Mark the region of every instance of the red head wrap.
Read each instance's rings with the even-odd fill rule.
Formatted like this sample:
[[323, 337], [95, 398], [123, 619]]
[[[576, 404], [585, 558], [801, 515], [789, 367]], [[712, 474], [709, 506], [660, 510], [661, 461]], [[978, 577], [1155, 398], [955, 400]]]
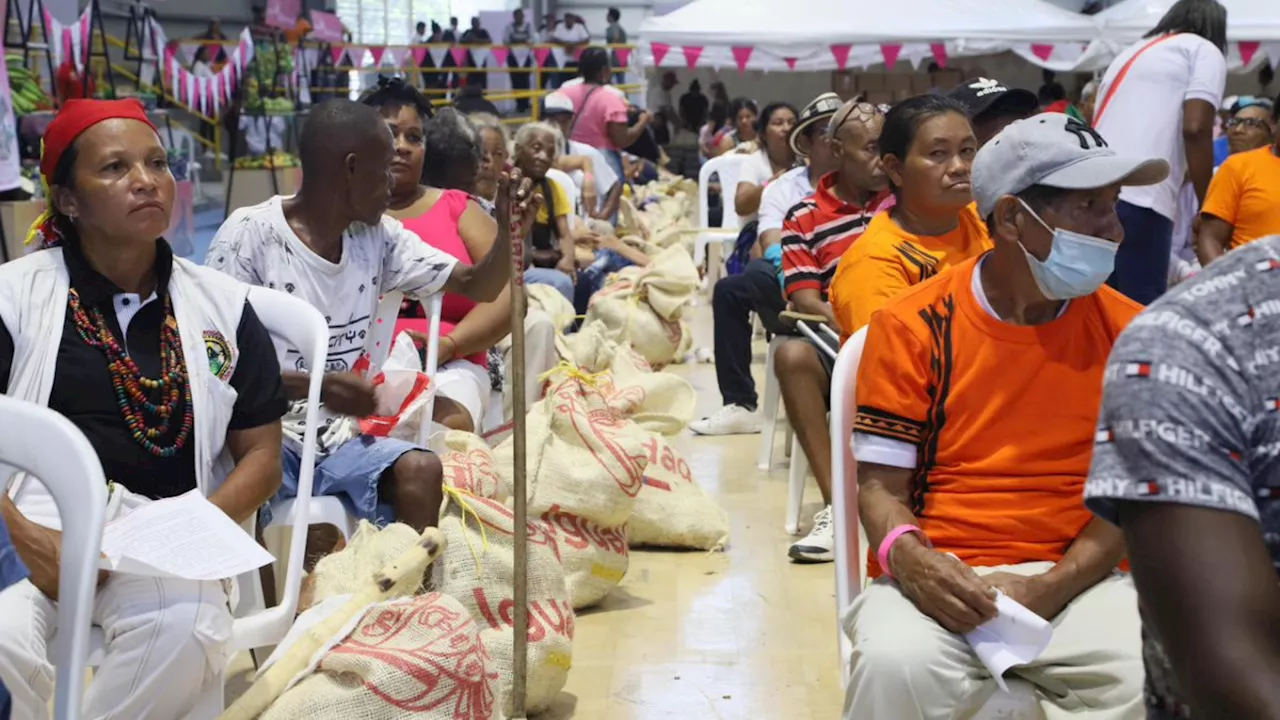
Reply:
[[[39, 167], [45, 191], [46, 204], [49, 203], [49, 186], [62, 157], [80, 135], [95, 125], [109, 119], [132, 119], [143, 123], [155, 130], [141, 103], [135, 99], [111, 100], [71, 99], [66, 101], [48, 126], [43, 137], [41, 158]], [[55, 244], [58, 238], [50, 210], [46, 209], [32, 226], [27, 238], [27, 244], [40, 239], [45, 246]]]

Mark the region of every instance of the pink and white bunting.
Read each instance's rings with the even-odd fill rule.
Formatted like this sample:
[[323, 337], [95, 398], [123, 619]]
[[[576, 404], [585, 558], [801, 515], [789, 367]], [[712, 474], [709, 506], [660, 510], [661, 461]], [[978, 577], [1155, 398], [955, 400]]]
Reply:
[[59, 68], [68, 58], [72, 61], [77, 72], [83, 72], [91, 45], [92, 18], [91, 7], [86, 8], [76, 21], [68, 25], [63, 25], [55, 19], [47, 9], [43, 12], [44, 26], [48, 28], [54, 67]]
[[246, 67], [254, 58], [254, 46], [248, 27], [242, 31], [236, 48], [227, 53], [227, 61], [223, 68], [211, 77], [196, 77], [179, 57], [179, 49], [176, 43], [168, 43], [162, 27], [152, 18], [148, 25], [153, 38], [153, 54], [162, 59], [160, 67], [165, 86], [180, 103], [210, 117], [216, 117], [224, 105], [235, 93]]
[[740, 74], [744, 72], [753, 52], [754, 48], [750, 46], [734, 46], [731, 50], [735, 63]]
[[467, 48], [459, 45], [455, 45], [449, 48], [449, 52], [455, 66], [458, 67], [466, 67], [469, 65]]
[[510, 54], [510, 48], [503, 46], [492, 46], [490, 51], [496, 67], [506, 67]]
[[380, 67], [384, 55], [387, 48], [384, 46], [368, 46], [368, 50], [372, 58], [372, 63], [374, 67]]
[[904, 47], [900, 44], [892, 43], [887, 43], [880, 46], [882, 55], [886, 68], [891, 69], [896, 65], [899, 57]]
[[696, 67], [698, 60], [705, 48], [701, 46], [685, 46], [682, 48], [688, 69], [692, 69]]

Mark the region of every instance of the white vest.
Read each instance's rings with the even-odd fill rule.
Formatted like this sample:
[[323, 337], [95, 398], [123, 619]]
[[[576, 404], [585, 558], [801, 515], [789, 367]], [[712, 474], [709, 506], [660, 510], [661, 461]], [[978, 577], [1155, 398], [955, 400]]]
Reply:
[[[240, 356], [235, 339], [250, 286], [216, 271], [174, 257], [169, 287], [190, 381], [194, 424], [189, 442], [194, 442], [197, 488], [207, 497], [221, 486], [234, 464], [224, 445], [237, 394], [228, 382]], [[12, 398], [48, 406], [58, 352], [63, 333], [70, 279], [59, 248], [42, 251], [0, 266], [0, 318], [13, 339], [15, 350], [7, 394]], [[30, 520], [55, 529], [60, 527], [53, 499], [39, 482], [28, 482], [19, 474], [8, 489], [16, 504]], [[214, 350], [223, 351], [230, 357], [219, 376], [210, 365], [210, 355]]]

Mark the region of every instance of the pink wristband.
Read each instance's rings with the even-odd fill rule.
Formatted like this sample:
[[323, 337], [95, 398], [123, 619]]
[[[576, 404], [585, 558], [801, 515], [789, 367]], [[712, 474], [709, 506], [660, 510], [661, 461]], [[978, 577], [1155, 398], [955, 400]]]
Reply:
[[888, 556], [893, 544], [904, 535], [910, 533], [916, 533], [929, 548], [932, 544], [921, 528], [915, 525], [905, 524], [896, 527], [889, 531], [880, 545], [877, 554], [877, 558], [881, 569], [884, 575], [892, 579], [894, 576], [889, 566]]

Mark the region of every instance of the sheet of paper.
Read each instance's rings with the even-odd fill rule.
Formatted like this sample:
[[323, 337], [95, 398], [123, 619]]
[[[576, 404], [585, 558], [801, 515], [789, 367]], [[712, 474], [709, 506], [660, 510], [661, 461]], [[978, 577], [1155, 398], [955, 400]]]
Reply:
[[194, 489], [183, 495], [144, 505], [109, 523], [104, 527], [102, 552], [106, 557], [100, 560], [99, 567], [115, 572], [156, 577], [166, 577], [196, 580], [221, 580], [257, 569], [273, 561], [273, 557], [238, 525]]
[[1053, 632], [1051, 624], [1003, 593], [999, 593], [996, 601], [998, 612], [997, 616], [964, 636], [980, 660], [988, 669], [1002, 690], [1009, 691], [1002, 675], [1013, 666], [1028, 664], [1038, 658], [1050, 642]]

